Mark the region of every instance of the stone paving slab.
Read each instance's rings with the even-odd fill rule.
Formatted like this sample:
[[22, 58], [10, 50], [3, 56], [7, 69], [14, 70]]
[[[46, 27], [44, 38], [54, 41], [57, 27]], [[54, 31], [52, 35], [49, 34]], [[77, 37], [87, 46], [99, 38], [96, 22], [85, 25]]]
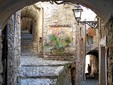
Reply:
[[20, 79], [20, 85], [56, 85], [57, 79], [33, 79], [29, 78], [31, 79]]
[[50, 66], [45, 66], [41, 67], [35, 66], [26, 66], [24, 67], [25, 66], [21, 67], [21, 71], [20, 76], [23, 77], [39, 77], [37, 78], [45, 77], [52, 78], [56, 77], [63, 71], [64, 67], [65, 66], [58, 66], [54, 67]]
[[99, 85], [98, 82], [98, 80], [96, 79], [86, 79], [86, 80], [83, 85]]
[[38, 56], [21, 56], [20, 61], [22, 62], [19, 64], [24, 65], [63, 65], [71, 63], [72, 62], [67, 61], [63, 61], [51, 60], [46, 60], [42, 58], [38, 58]]
[[[64, 81], [66, 73], [66, 68], [68, 68], [69, 64], [69, 62], [67, 61], [60, 61], [52, 60], [48, 60], [41, 58], [40, 58], [36, 55], [33, 54], [33, 56], [30, 52], [31, 55], [22, 55], [20, 61], [20, 81], [19, 85], [66, 85], [61, 83], [65, 82]], [[66, 81], [70, 81], [68, 80], [70, 79], [66, 80]]]

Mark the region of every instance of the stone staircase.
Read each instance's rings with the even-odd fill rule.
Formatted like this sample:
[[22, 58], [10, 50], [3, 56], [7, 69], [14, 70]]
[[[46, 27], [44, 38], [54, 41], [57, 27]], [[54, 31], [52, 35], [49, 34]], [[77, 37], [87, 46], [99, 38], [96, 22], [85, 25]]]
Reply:
[[21, 51], [20, 66], [19, 85], [70, 85], [70, 80], [71, 82], [70, 76], [69, 69], [68, 69], [70, 64], [68, 64], [70, 63], [66, 61], [44, 60], [43, 58], [39, 58], [39, 56], [35, 53], [33, 52], [32, 47], [32, 40], [27, 38], [27, 36], [24, 36], [24, 38], [22, 38], [21, 49]]
[[20, 73], [20, 84], [18, 85], [71, 85], [70, 80], [71, 82], [70, 72], [68, 68], [69, 68], [69, 63], [67, 62], [61, 61], [57, 61], [45, 60], [41, 58], [38, 58], [38, 56], [27, 56], [23, 55], [25, 56], [21, 56], [21, 60]]
[[28, 34], [22, 34], [21, 38], [22, 36], [21, 43], [21, 49], [22, 55], [33, 55], [34, 53], [33, 52], [33, 48], [32, 44], [33, 40], [32, 35]]

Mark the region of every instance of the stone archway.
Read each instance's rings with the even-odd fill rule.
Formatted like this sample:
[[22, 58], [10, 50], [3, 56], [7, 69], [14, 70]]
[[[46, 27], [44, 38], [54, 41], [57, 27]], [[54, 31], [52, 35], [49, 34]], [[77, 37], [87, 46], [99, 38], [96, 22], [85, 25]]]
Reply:
[[[4, 25], [5, 26], [6, 23], [9, 17], [17, 11], [22, 8], [28, 5], [30, 5], [40, 1], [41, 1], [43, 0], [28, 0], [30, 1], [24, 0], [19, 1], [21, 0], [18, 1], [12, 0], [10, 1], [1, 1], [0, 4], [1, 5], [0, 8], [0, 14], [1, 12], [0, 17], [0, 27], [1, 29]], [[104, 22], [108, 22], [107, 21], [111, 16], [111, 15], [113, 12], [112, 7], [113, 9], [113, 5], [111, 5], [112, 1], [105, 1], [101, 0], [101, 1], [96, 0], [98, 1], [90, 0], [85, 0], [87, 1], [79, 0], [71, 0], [68, 2], [74, 3], [78, 3], [91, 9], [98, 15], [101, 17]], [[43, 1], [48, 1], [49, 0], [45, 0]], [[12, 9], [13, 7], [13, 11]]]
[[[1, 15], [0, 13], [0, 28], [2, 29], [5, 25], [6, 24], [9, 17], [18, 10], [27, 5], [33, 4], [34, 3], [38, 1], [39, 0], [28, 0], [30, 1], [24, 0], [20, 1], [16, 0], [18, 1], [12, 0], [7, 1], [6, 2], [4, 1], [0, 2], [1, 6], [0, 7], [1, 8], [0, 11]], [[112, 5], [109, 4], [113, 2], [108, 1], [108, 3], [106, 4], [101, 0], [98, 4], [98, 0], [97, 2], [93, 0], [86, 0], [88, 1], [79, 0], [73, 1], [75, 0], [71, 0], [70, 2], [75, 3], [76, 3], [76, 2], [81, 4], [92, 9], [94, 11], [99, 15], [100, 15], [103, 20], [106, 21], [108, 20], [111, 15], [113, 10], [111, 9], [113, 8]], [[107, 10], [107, 12], [104, 10], [108, 9], [109, 8], [109, 10]], [[14, 8], [13, 10], [11, 9]]]
[[[19, 11], [17, 12], [13, 15], [11, 17], [8, 21], [8, 25], [7, 23], [8, 31], [7, 29], [8, 33], [7, 35], [8, 39], [7, 38], [8, 42], [8, 58], [7, 65], [8, 63], [7, 67], [8, 71], [7, 69], [7, 80], [8, 78], [7, 84], [9, 85], [13, 85], [11, 84], [17, 85], [19, 76], [20, 59], [20, 48], [21, 50], [20, 45], [21, 39], [20, 41], [21, 35], [20, 37], [21, 22], [20, 24], [21, 20], [20, 22], [21, 16], [21, 12]], [[1, 62], [0, 63], [0, 75], [1, 73], [2, 74], [4, 69], [3, 68], [2, 63], [3, 63], [5, 62], [0, 59], [0, 61], [3, 61]], [[41, 31], [42, 26], [41, 21], [39, 26], [38, 24], [38, 27], [36, 28], [38, 29], [34, 30], [38, 32]], [[39, 35], [34, 36], [38, 39], [36, 41], [37, 47], [39, 44], [39, 38], [38, 40]], [[0, 43], [1, 52], [0, 50], [1, 54], [2, 54], [2, 47], [3, 49], [2, 42], [2, 38], [0, 41], [1, 45]], [[4, 80], [3, 80], [1, 74], [0, 76], [0, 85], [2, 85], [2, 84]], [[39, 20], [43, 17], [39, 18], [37, 19]], [[2, 34], [0, 34], [1, 38], [2, 36]], [[34, 23], [36, 23], [39, 22], [38, 20], [37, 22]], [[36, 49], [38, 52], [38, 48]], [[0, 54], [1, 58], [2, 58], [2, 55], [1, 56]], [[39, 15], [38, 17], [40, 17]]]
[[[98, 80], [99, 74], [99, 55], [98, 50], [92, 50], [86, 54], [89, 55], [89, 63], [91, 66], [91, 71], [90, 78], [97, 78]], [[87, 67], [87, 66], [86, 65], [86, 67]]]
[[[32, 48], [35, 53], [40, 53], [38, 54], [42, 53], [42, 43], [40, 43], [40, 37], [42, 37], [42, 22], [43, 18], [42, 17], [42, 13], [43, 11], [41, 7], [37, 7], [36, 5], [30, 5], [32, 6], [28, 6], [22, 9], [21, 14], [21, 20], [23, 18], [27, 19], [26, 18], [28, 19], [29, 18], [28, 22], [29, 20], [33, 21], [29, 23], [24, 23], [24, 26], [26, 24], [27, 25], [32, 24], [33, 25], [32, 28], [31, 27], [27, 27], [31, 29], [32, 29], [32, 31], [31, 35], [33, 39], [32, 40], [31, 44]], [[24, 28], [23, 26], [22, 28]]]

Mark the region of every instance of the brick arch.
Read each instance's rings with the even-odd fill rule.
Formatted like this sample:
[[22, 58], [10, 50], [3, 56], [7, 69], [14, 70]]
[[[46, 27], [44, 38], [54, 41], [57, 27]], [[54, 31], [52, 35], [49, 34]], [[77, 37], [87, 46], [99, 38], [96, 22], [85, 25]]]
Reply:
[[[47, 0], [10, 0], [6, 1], [0, 2], [0, 28], [2, 28], [7, 22], [7, 21], [11, 15], [12, 15], [17, 11], [28, 5], [30, 5], [40, 1], [49, 1]], [[106, 1], [106, 2], [102, 0], [101, 1], [99, 0], [100, 1], [96, 0], [98, 1], [90, 0], [84, 0], [86, 1], [80, 0], [70, 0], [71, 3], [78, 3], [91, 9], [105, 21], [107, 21], [110, 17], [113, 12], [112, 8], [113, 8], [112, 4], [111, 6], [112, 0], [110, 1]]]

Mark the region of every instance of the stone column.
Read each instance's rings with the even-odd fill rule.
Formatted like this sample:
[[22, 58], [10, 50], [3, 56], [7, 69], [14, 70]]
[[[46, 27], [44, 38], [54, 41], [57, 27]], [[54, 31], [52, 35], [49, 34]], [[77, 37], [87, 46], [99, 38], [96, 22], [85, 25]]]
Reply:
[[86, 79], [84, 79], [85, 75], [83, 74], [85, 74], [84, 69], [85, 71], [84, 65], [85, 67], [84, 63], [85, 65], [85, 58], [86, 50], [84, 49], [86, 49], [85, 45], [86, 47], [85, 43], [86, 45], [85, 41], [86, 41], [85, 37], [86, 33], [86, 26], [83, 24], [79, 24], [81, 23], [77, 24], [76, 29], [76, 83], [74, 84], [78, 85], [82, 85], [84, 80]]
[[83, 45], [82, 47], [83, 44], [83, 40], [81, 43], [81, 35], [82, 31], [81, 33], [81, 28], [79, 24], [78, 24], [76, 28], [77, 28], [76, 31], [76, 80], [75, 85], [82, 85], [83, 81]]
[[43, 32], [42, 34], [43, 30], [43, 11], [41, 7], [40, 8], [38, 19], [38, 41], [37, 39], [38, 43], [38, 54], [42, 54], [43, 41]]
[[20, 70], [19, 72], [20, 67], [20, 63], [21, 51], [21, 21], [20, 23], [21, 19], [20, 21], [21, 15], [21, 11], [17, 11], [19, 12], [16, 12], [15, 19], [15, 33], [14, 42], [14, 46], [15, 50], [14, 51], [15, 61], [15, 65], [17, 69], [16, 72], [17, 73], [15, 79], [16, 80], [15, 83], [17, 85], [19, 85], [19, 74]]
[[14, 58], [14, 46], [13, 48], [14, 44], [14, 15], [12, 15], [12, 16], [8, 22], [8, 66], [7, 64], [8, 68], [7, 66], [8, 72], [7, 70], [8, 74], [7, 72], [8, 76], [8, 82], [7, 80], [8, 85], [11, 85], [13, 83], [15, 75], [15, 72], [13, 72], [14, 70], [14, 65], [15, 65], [14, 61], [15, 63]]
[[99, 85], [107, 85], [106, 82], [107, 84], [106, 79], [106, 73], [107, 73], [105, 69], [106, 67], [105, 68], [106, 64], [105, 62], [106, 60], [106, 36], [105, 35], [107, 34], [104, 35], [105, 37], [102, 38], [102, 37], [101, 33], [102, 35], [101, 31], [103, 30], [100, 30], [104, 27], [101, 22], [100, 18], [98, 18], [99, 26]]
[[20, 29], [21, 31], [20, 26], [20, 12], [16, 12], [10, 19], [8, 23], [8, 68], [7, 66], [8, 70], [8, 85], [18, 85], [18, 80], [19, 72], [20, 58]]
[[99, 50], [100, 50], [99, 55], [99, 85], [106, 85], [106, 78], [105, 65], [105, 47], [100, 47]]

